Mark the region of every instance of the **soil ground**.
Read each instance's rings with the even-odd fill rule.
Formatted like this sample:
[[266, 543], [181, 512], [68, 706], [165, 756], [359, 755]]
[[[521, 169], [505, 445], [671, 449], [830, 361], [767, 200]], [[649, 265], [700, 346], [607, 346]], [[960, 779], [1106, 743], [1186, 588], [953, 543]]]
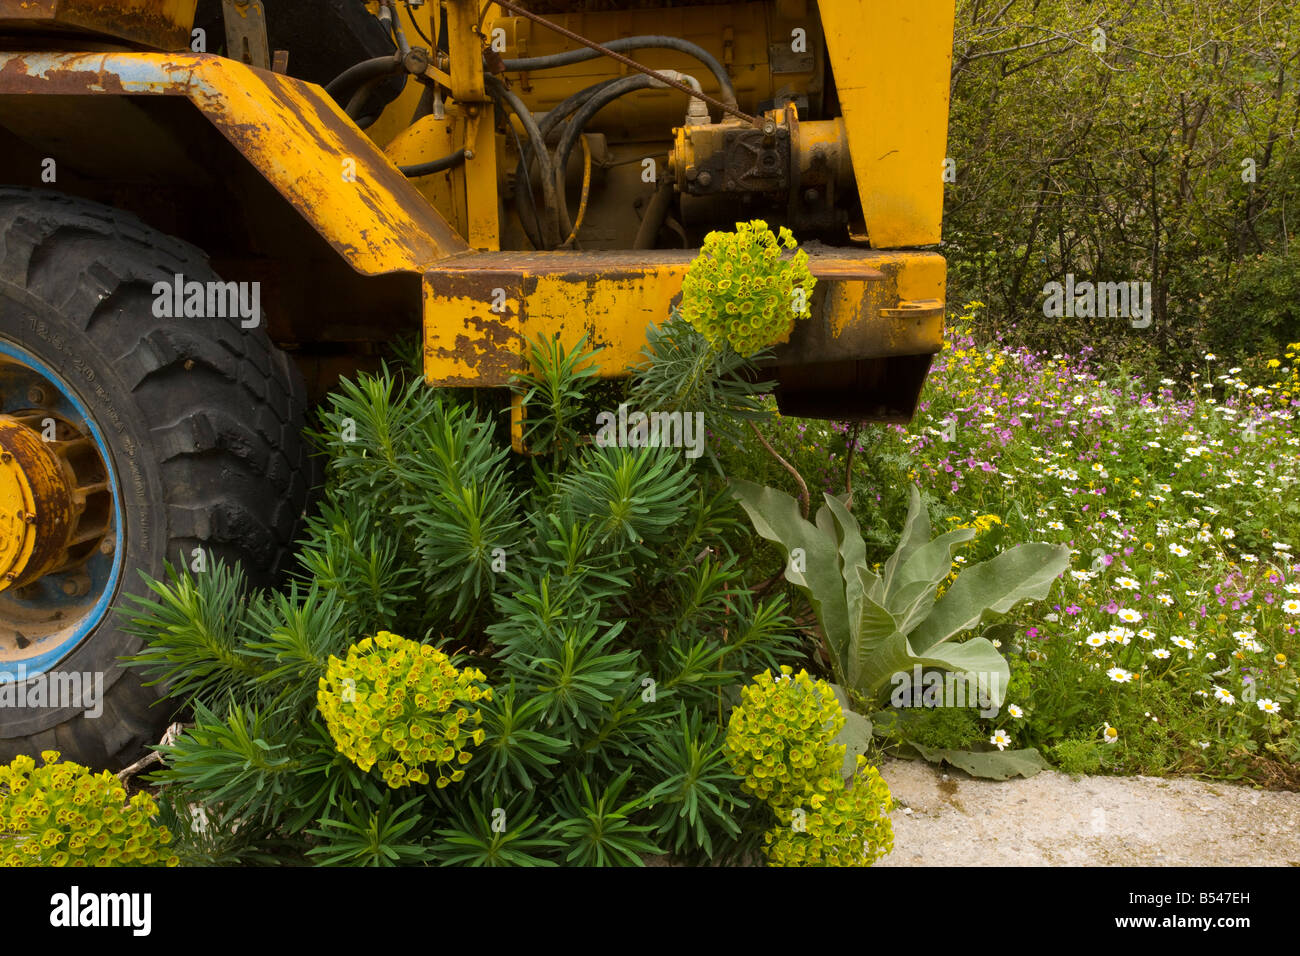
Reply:
[[896, 849], [875, 866], [1300, 866], [1300, 793], [1258, 790], [1248, 786], [1183, 778], [1071, 776], [1052, 771], [1002, 782], [975, 779], [954, 768], [940, 769], [921, 761], [888, 760], [879, 767], [899, 805], [892, 815]]

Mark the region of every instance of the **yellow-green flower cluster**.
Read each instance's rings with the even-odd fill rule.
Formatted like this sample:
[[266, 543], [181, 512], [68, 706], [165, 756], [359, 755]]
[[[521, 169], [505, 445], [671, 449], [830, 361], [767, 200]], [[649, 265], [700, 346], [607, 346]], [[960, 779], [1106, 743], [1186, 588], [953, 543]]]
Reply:
[[0, 866], [177, 866], [178, 857], [164, 855], [172, 836], [166, 828], [152, 824], [159, 808], [147, 793], [138, 793], [128, 800], [122, 783], [109, 771], [93, 774], [88, 768], [72, 762], [60, 762], [58, 751], [43, 751], [44, 765], [38, 768], [32, 756], [19, 755], [8, 766], [0, 766]]
[[856, 774], [846, 790], [838, 774], [818, 782], [808, 796], [808, 806], [787, 811], [786, 817], [765, 834], [764, 852], [770, 864], [777, 866], [868, 866], [894, 849], [892, 824], [888, 814], [892, 799], [888, 786], [875, 768], [868, 765], [864, 756], [858, 756]]
[[733, 771], [744, 778], [742, 788], [769, 803], [777, 817], [777, 825], [766, 833], [764, 851], [771, 865], [868, 866], [893, 848], [893, 830], [888, 814], [892, 795], [878, 772], [859, 755], [851, 787], [846, 788], [841, 771], [847, 747], [834, 743], [846, 720], [831, 685], [784, 665], [778, 678], [767, 670], [741, 691], [741, 703], [733, 712], [728, 728], [727, 748]]
[[732, 712], [727, 735], [727, 746], [734, 771], [745, 778], [742, 787], [779, 810], [792, 808], [802, 803], [809, 788], [827, 776], [839, 777], [846, 746], [833, 744], [846, 720], [831, 685], [811, 678], [803, 669], [795, 676], [789, 666], [781, 666], [781, 674], [775, 679], [769, 669], [741, 690], [741, 704]]
[[712, 343], [727, 342], [741, 355], [749, 356], [766, 347], [787, 340], [797, 318], [808, 318], [815, 281], [808, 267], [808, 254], [801, 249], [788, 259], [781, 251], [795, 249], [797, 242], [785, 226], [776, 237], [762, 219], [736, 225], [736, 232], [710, 232], [699, 255], [692, 263], [684, 280], [680, 312], [683, 318]]
[[478, 683], [486, 680], [482, 672], [473, 668], [456, 669], [445, 653], [384, 631], [350, 646], [345, 661], [332, 656], [318, 687], [318, 707], [340, 752], [366, 771], [377, 765], [386, 783], [395, 790], [411, 783], [430, 783], [426, 765], [436, 764], [436, 786], [443, 788], [462, 779], [471, 757], [470, 745], [480, 745], [484, 738], [477, 701], [493, 699], [491, 689]]

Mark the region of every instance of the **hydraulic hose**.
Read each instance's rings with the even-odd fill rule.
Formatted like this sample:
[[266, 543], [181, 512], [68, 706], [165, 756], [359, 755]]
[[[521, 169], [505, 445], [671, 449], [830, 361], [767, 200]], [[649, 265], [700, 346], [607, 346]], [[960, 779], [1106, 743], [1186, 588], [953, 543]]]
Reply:
[[[658, 48], [675, 50], [693, 57], [705, 65], [714, 75], [719, 83], [723, 101], [734, 107], [737, 103], [734, 85], [724, 66], [707, 50], [689, 41], [675, 37], [659, 35], [647, 35], [613, 40], [600, 45], [616, 52], [634, 49]], [[565, 66], [603, 56], [600, 51], [586, 47], [552, 55], [504, 61], [507, 72], [528, 72]]]
[[467, 157], [465, 148], [434, 161], [408, 166], [398, 166], [399, 170], [408, 178], [412, 178], [429, 175], [453, 168], [465, 162]]
[[[539, 130], [544, 141], [548, 141], [559, 125], [591, 96], [619, 81], [623, 78], [613, 78], [596, 84], [571, 95], [547, 113], [539, 123]], [[519, 204], [520, 220], [530, 240], [536, 248], [541, 248], [535, 236], [539, 235], [539, 226], [535, 209], [528, 207], [531, 221], [525, 221], [522, 211], [525, 207]], [[532, 154], [521, 152], [521, 158], [516, 170], [516, 183], [527, 181], [528, 166]]]
[[345, 70], [326, 85], [325, 91], [338, 102], [346, 102], [363, 83], [404, 71], [403, 59], [398, 55], [389, 55], [365, 60]]
[[489, 93], [503, 110], [507, 109], [516, 115], [525, 129], [536, 154], [542, 181], [543, 200], [546, 208], [546, 213], [542, 225], [541, 245], [530, 235], [529, 240], [539, 248], [553, 248], [560, 243], [559, 210], [554, 169], [544, 138], [532, 113], [518, 96], [506, 88], [502, 82], [494, 76], [488, 76], [486, 86]]
[[[653, 86], [663, 87], [659, 80], [640, 74], [618, 79], [593, 95], [580, 107], [576, 110], [563, 132], [556, 150], [554, 170], [566, 171], [571, 151], [586, 125], [600, 110], [623, 95]], [[568, 215], [565, 191], [561, 187], [558, 191], [557, 206], [560, 220], [566, 229], [572, 225]]]

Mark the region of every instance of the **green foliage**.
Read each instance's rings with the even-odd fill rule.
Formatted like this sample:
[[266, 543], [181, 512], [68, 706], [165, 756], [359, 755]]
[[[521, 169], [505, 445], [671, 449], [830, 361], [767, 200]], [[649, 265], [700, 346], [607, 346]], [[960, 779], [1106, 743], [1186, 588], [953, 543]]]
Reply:
[[41, 768], [29, 755], [18, 755], [8, 766], [0, 766], [0, 865], [53, 867], [76, 866], [176, 866], [180, 859], [166, 849], [172, 838], [168, 828], [154, 823], [159, 809], [150, 794], [137, 793], [128, 800], [122, 783], [108, 770], [94, 775], [88, 768], [72, 762], [61, 762], [58, 751], [43, 751]]
[[779, 237], [773, 234], [764, 220], [737, 223], [735, 232], [709, 232], [700, 253], [693, 262], [683, 283], [681, 309], [682, 318], [715, 345], [725, 341], [740, 355], [747, 356], [787, 339], [797, 319], [810, 317], [811, 298], [816, 282], [808, 267], [808, 255], [802, 249], [786, 260], [781, 251], [795, 249], [797, 244], [791, 231], [782, 226]]
[[530, 363], [528, 368], [516, 378], [512, 388], [529, 411], [524, 430], [525, 444], [533, 454], [551, 457], [557, 465], [584, 443], [584, 436], [577, 425], [585, 416], [584, 397], [597, 368], [592, 360], [597, 353], [585, 350], [587, 339], [585, 334], [571, 350], [566, 352], [558, 337], [530, 342]]
[[744, 440], [743, 424], [765, 420], [772, 417], [762, 398], [772, 390], [772, 382], [754, 382], [748, 374], [753, 364], [768, 358], [770, 353], [762, 351], [746, 358], [724, 343], [713, 343], [684, 320], [675, 308], [668, 320], [660, 326], [647, 327], [647, 344], [643, 352], [647, 362], [632, 383], [630, 401], [637, 408], [658, 410], [665, 413], [707, 411], [710, 433], [734, 444]]
[[307, 852], [323, 866], [380, 866], [387, 867], [425, 863], [433, 859], [430, 850], [421, 842], [404, 842], [422, 823], [417, 809], [424, 800], [418, 796], [395, 808], [390, 808], [386, 803], [368, 812], [359, 806], [345, 805], [339, 808], [344, 818], [340, 820], [327, 816], [321, 819], [319, 829], [307, 832], [322, 839], [322, 843]]
[[1063, 772], [1078, 775], [1096, 774], [1102, 767], [1101, 745], [1095, 740], [1068, 738], [1054, 745], [1051, 749], [1051, 755]]
[[[747, 802], [722, 750], [723, 721], [748, 673], [795, 659], [800, 653], [783, 595], [757, 596], [741, 567], [741, 517], [725, 488], [674, 448], [597, 448], [581, 438], [580, 423], [603, 385], [584, 373], [592, 354], [541, 343], [525, 392], [548, 467], [522, 467], [509, 459], [503, 436], [472, 406], [438, 396], [390, 368], [346, 383], [327, 402], [314, 435], [330, 456], [325, 500], [302, 545], [299, 576], [283, 594], [249, 592], [239, 571], [214, 560], [206, 572], [170, 571], [135, 608], [133, 627], [147, 642], [135, 662], [150, 678], [169, 677], [173, 694], [193, 708], [194, 724], [165, 753], [166, 769], [155, 774], [185, 862], [353, 865], [638, 865], [647, 854], [669, 852], [686, 861], [735, 859], [754, 852], [771, 817]], [[722, 388], [708, 372], [696, 381], [703, 395]]]
[[[1286, 3], [1262, 7], [1253, 0], [1185, 0], [1104, 8], [1058, 0], [1023, 5], [957, 0], [948, 153], [956, 162], [956, 178], [945, 185], [944, 235], [950, 270], [949, 300], [979, 299], [990, 306], [989, 326], [1036, 350], [1077, 353], [1084, 346], [1167, 374], [1188, 369], [1208, 349], [1230, 356], [1300, 337], [1293, 324], [1295, 270], [1287, 215], [1300, 198], [1300, 150], [1293, 132], [1297, 89], [1294, 54], [1300, 41], [1300, 20]], [[1072, 272], [1078, 281], [1150, 281], [1152, 324], [1143, 330], [1121, 317], [1049, 319], [1043, 316], [1044, 285]], [[1253, 262], [1262, 253], [1275, 263]]]
[[931, 748], [961, 750], [983, 740], [978, 723], [970, 709], [960, 707], [940, 706], [921, 710], [918, 718], [907, 729], [907, 739]]
[[879, 699], [893, 675], [910, 672], [917, 665], [963, 673], [994, 706], [1000, 706], [1009, 674], [1006, 662], [987, 638], [977, 637], [951, 644], [951, 638], [1005, 612], [1025, 598], [1042, 599], [1069, 562], [1068, 548], [1039, 544], [1019, 545], [960, 573], [938, 600], [934, 594], [950, 573], [952, 549], [975, 536], [969, 528], [951, 531], [932, 539], [928, 513], [915, 487], [899, 544], [879, 574], [866, 567], [865, 546], [856, 520], [840, 500], [828, 495], [813, 524], [801, 518], [796, 500], [776, 490], [737, 480], [735, 491], [760, 536], [780, 545], [788, 556], [785, 577], [807, 594], [821, 624], [837, 679], [871, 703]]
[[1279, 354], [1287, 344], [1300, 339], [1300, 245], [1279, 243], [1274, 247], [1238, 261], [1232, 278], [1222, 286], [1206, 309], [1212, 309], [1214, 322], [1208, 336], [1209, 346], [1222, 354]]

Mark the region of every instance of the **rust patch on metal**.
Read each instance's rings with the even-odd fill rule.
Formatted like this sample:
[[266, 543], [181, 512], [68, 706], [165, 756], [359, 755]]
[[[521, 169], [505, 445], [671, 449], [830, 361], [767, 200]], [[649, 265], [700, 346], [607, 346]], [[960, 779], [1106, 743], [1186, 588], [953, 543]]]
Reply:
[[0, 28], [70, 34], [83, 37], [89, 32], [116, 37], [139, 45], [161, 49], [182, 49], [188, 46], [197, 0], [0, 0]]

